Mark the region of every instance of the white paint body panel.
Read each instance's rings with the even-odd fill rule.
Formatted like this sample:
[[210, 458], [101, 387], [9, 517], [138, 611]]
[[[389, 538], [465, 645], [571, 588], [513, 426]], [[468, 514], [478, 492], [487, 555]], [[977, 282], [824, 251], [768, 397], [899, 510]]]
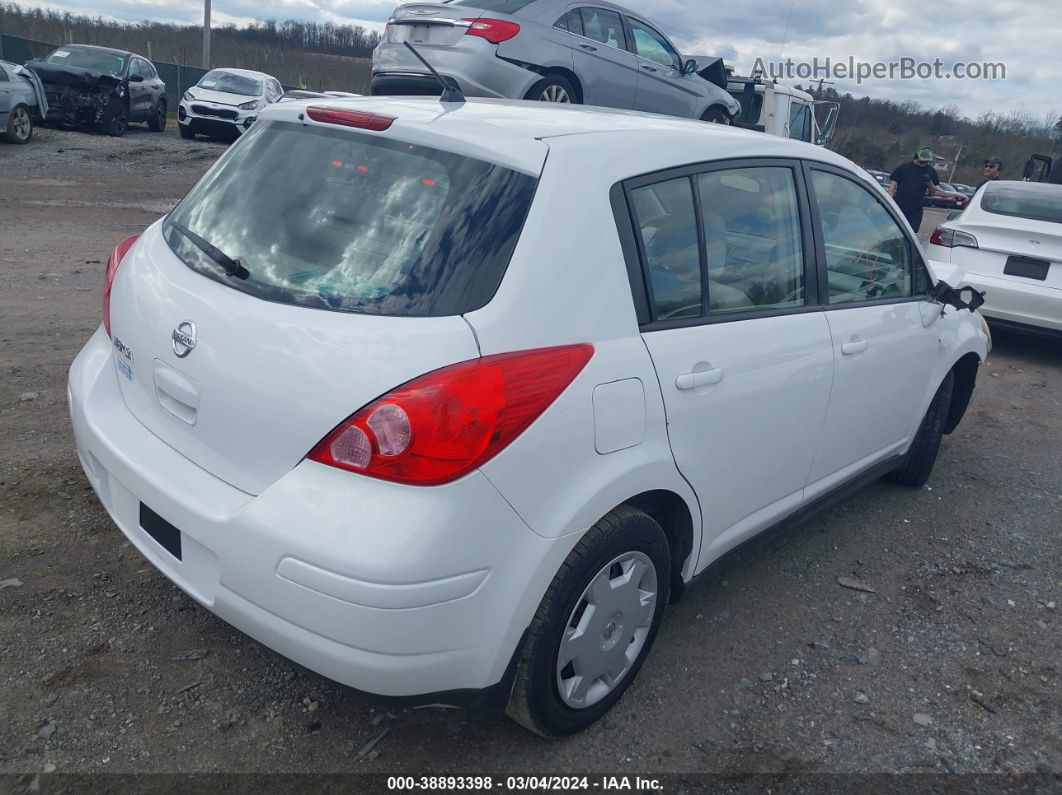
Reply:
[[[498, 291], [486, 306], [461, 318], [397, 318], [336, 313], [262, 301], [194, 273], [174, 257], [152, 227], [120, 266], [112, 298], [112, 333], [134, 352], [128, 380], [107, 336], [99, 329], [71, 366], [69, 390], [74, 431], [84, 470], [111, 517], [142, 554], [195, 599], [246, 633], [300, 663], [350, 686], [389, 696], [486, 687], [499, 682], [552, 577], [585, 531], [613, 508], [646, 491], [668, 491], [684, 503], [692, 519], [693, 547], [680, 572], [686, 581], [740, 541], [801, 508], [823, 484], [891, 447], [902, 448], [948, 368], [964, 353], [986, 354], [978, 317], [954, 311], [927, 324], [915, 303], [889, 306], [878, 319], [832, 310], [641, 334], [608, 191], [622, 180], [672, 167], [726, 158], [797, 157], [834, 164], [873, 184], [840, 156], [807, 144], [692, 121], [531, 103], [474, 102], [448, 107], [427, 99], [333, 99], [325, 103], [396, 116], [388, 136], [478, 157], [542, 177], [524, 229]], [[595, 354], [569, 387], [512, 443], [479, 469], [448, 485], [422, 488], [386, 483], [302, 459], [335, 424], [384, 392], [424, 372], [480, 355], [589, 342]], [[909, 391], [887, 408], [888, 426], [857, 448], [844, 445], [860, 401], [870, 400], [869, 383], [886, 392]], [[178, 562], [139, 527], [140, 502], [180, 529], [184, 558]], [[877, 323], [873, 367], [861, 372], [835, 356], [838, 334], [870, 334]], [[675, 379], [701, 362], [724, 368], [719, 383], [677, 391]], [[169, 338], [177, 323], [195, 321], [200, 345], [189, 357], [176, 359]], [[295, 121], [311, 101], [274, 104], [263, 115]], [[899, 352], [907, 344], [918, 366]]]

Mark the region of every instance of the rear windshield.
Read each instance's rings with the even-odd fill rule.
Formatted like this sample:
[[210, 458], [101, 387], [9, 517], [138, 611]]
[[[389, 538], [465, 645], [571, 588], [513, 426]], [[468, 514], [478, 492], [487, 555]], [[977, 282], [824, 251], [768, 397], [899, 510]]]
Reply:
[[125, 65], [126, 56], [98, 50], [81, 49], [72, 47], [57, 49], [45, 59], [45, 63], [84, 69], [103, 74], [120, 75]]
[[[349, 130], [312, 127], [274, 121], [256, 124], [208, 173], [168, 217], [164, 230], [170, 249], [192, 269], [232, 287], [267, 300], [340, 311], [403, 316], [441, 316], [462, 314], [485, 306], [498, 287], [519, 236], [537, 184], [536, 178], [476, 159]], [[183, 227], [241, 264], [251, 274], [245, 280], [230, 275], [177, 227]]]
[[260, 96], [263, 92], [263, 85], [262, 81], [236, 74], [219, 70], [214, 70], [203, 76], [197, 85], [202, 88], [222, 92], [246, 96]]
[[985, 192], [981, 199], [981, 208], [990, 213], [1062, 224], [1062, 187], [1029, 183], [1018, 183], [1011, 185], [990, 183], [984, 188]]
[[460, 6], [469, 6], [481, 10], [492, 12], [514, 13], [531, 4], [535, 0], [455, 0], [451, 5]]

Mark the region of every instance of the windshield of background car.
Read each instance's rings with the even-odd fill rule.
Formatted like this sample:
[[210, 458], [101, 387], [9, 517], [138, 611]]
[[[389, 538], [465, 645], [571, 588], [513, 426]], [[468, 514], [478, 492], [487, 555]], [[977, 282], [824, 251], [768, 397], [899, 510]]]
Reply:
[[120, 75], [126, 62], [126, 56], [103, 51], [73, 48], [61, 48], [49, 55], [44, 61], [48, 64], [78, 68], [109, 75]]
[[514, 13], [531, 4], [535, 0], [456, 0], [451, 5], [460, 6], [470, 6], [481, 10], [493, 12]]
[[1062, 186], [1038, 185], [1027, 183], [1019, 183], [1012, 185], [988, 183], [985, 187], [985, 192], [981, 199], [981, 209], [990, 213], [1062, 224]]
[[263, 92], [263, 82], [246, 76], [217, 70], [206, 73], [196, 86], [205, 89], [244, 96], [260, 96]]
[[267, 300], [333, 310], [385, 315], [452, 316], [481, 308], [491, 299], [505, 272], [534, 195], [538, 179], [487, 162], [444, 151], [357, 132], [273, 121], [257, 124], [206, 174], [167, 219], [194, 232], [249, 269], [250, 277], [244, 280], [233, 278], [169, 223], [163, 228], [170, 249], [192, 269], [229, 286]]

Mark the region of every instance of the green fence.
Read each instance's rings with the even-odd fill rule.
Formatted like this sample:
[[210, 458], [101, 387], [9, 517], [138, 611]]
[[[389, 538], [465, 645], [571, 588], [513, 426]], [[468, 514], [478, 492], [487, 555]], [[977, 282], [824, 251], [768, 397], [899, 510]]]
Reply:
[[[167, 104], [171, 110], [175, 109], [181, 97], [187, 89], [194, 86], [209, 70], [173, 63], [152, 61], [166, 87]], [[31, 59], [44, 57], [59, 46], [53, 43], [37, 41], [15, 36], [0, 34], [0, 60], [23, 64]], [[285, 91], [294, 87], [284, 85]]]

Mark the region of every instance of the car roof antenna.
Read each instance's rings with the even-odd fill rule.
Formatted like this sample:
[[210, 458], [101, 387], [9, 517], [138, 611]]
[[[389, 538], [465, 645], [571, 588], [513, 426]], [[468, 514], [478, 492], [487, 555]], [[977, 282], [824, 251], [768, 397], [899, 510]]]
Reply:
[[423, 56], [418, 51], [412, 44], [407, 41], [405, 45], [427, 68], [438, 81], [443, 89], [440, 99], [441, 103], [464, 103], [466, 100], [458, 84], [454, 78], [441, 76]]

